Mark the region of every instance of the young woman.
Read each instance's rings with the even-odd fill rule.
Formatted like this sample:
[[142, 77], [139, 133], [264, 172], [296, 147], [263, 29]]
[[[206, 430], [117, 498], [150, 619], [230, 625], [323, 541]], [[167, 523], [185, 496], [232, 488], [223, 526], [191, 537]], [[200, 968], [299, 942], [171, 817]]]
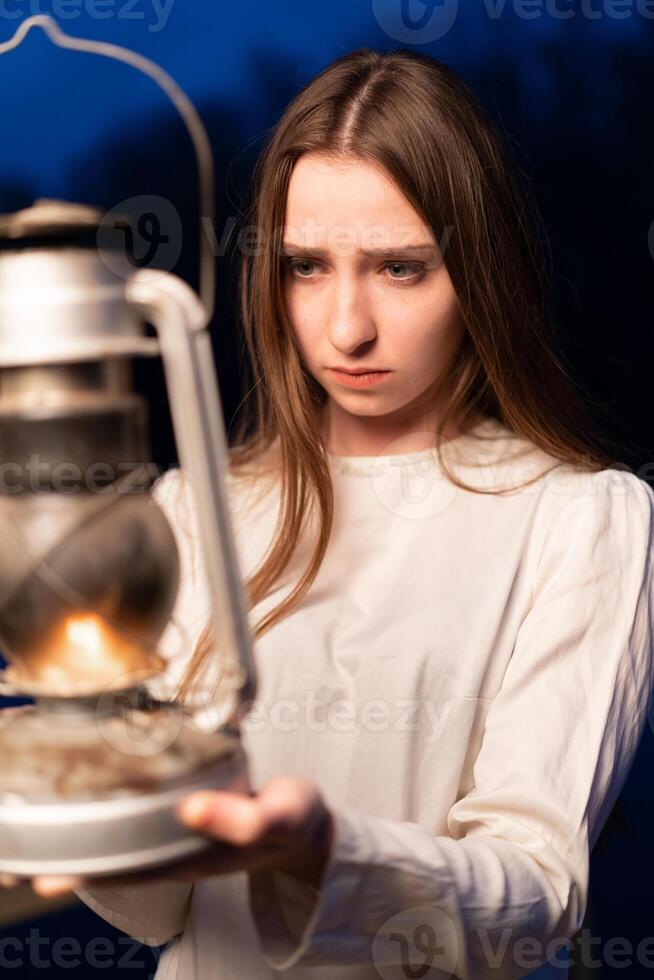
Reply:
[[[251, 798], [216, 792], [189, 797], [179, 817], [227, 844], [214, 857], [144, 880], [68, 882], [97, 913], [152, 947], [174, 939], [160, 961], [156, 980], [291, 977], [349, 978], [455, 977], [466, 979], [566, 976], [556, 955], [581, 926], [588, 895], [589, 855], [623, 785], [643, 729], [652, 688], [652, 490], [601, 450], [552, 337], [537, 214], [502, 141], [461, 79], [443, 64], [414, 52], [357, 50], [333, 62], [293, 99], [274, 130], [257, 165], [251, 220], [259, 236], [242, 260], [242, 317], [255, 382], [228, 479], [237, 542], [249, 594], [260, 684], [256, 709], [242, 719], [255, 793]], [[185, 573], [175, 615], [197, 644], [169, 668], [182, 698], [198, 693], [215, 657], [192, 498], [179, 470], [170, 470], [155, 487], [177, 535]], [[45, 894], [63, 884], [42, 880], [34, 885]]]

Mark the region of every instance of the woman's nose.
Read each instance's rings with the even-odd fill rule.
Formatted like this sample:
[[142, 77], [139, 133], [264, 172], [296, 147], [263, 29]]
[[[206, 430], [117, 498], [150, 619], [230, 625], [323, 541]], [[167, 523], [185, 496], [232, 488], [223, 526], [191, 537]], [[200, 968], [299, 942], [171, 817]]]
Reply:
[[338, 349], [346, 353], [351, 352], [363, 343], [372, 340], [376, 335], [375, 319], [365, 289], [353, 279], [348, 278], [335, 286], [329, 318], [328, 332], [331, 343]]

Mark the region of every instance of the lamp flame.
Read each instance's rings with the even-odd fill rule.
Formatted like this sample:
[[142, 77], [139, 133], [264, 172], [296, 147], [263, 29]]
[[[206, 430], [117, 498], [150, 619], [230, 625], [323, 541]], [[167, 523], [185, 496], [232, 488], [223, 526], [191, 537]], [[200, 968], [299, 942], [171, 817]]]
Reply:
[[19, 670], [21, 676], [45, 690], [73, 695], [98, 691], [115, 685], [119, 679], [135, 671], [162, 669], [166, 665], [164, 660], [131, 640], [114, 628], [100, 614], [68, 614], [41, 644], [33, 649], [27, 659], [23, 658]]

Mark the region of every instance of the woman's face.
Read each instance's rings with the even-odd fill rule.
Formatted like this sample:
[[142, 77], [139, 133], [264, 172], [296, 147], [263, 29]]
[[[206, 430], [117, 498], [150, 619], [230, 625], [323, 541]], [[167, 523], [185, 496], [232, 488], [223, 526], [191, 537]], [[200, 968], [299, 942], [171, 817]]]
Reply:
[[[381, 452], [393, 440], [414, 438], [414, 444], [405, 441], [403, 452], [417, 447], [415, 432], [435, 431], [434, 385], [458, 349], [464, 330], [455, 292], [433, 233], [388, 176], [377, 166], [349, 156], [337, 159], [313, 153], [300, 157], [293, 170], [288, 191], [282, 252], [284, 296], [303, 364], [328, 393], [325, 420], [328, 449], [352, 455]], [[331, 369], [387, 371], [377, 383], [354, 387]]]

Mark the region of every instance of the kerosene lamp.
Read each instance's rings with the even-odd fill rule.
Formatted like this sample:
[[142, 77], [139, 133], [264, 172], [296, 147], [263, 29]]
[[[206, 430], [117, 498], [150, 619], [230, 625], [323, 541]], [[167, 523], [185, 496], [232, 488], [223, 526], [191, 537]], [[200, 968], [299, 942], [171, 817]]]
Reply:
[[[219, 390], [207, 325], [212, 306], [212, 256], [203, 251], [203, 302], [185, 282], [167, 271], [132, 267], [99, 209], [45, 199], [16, 214], [0, 216], [0, 648], [9, 665], [0, 676], [0, 693], [34, 699], [21, 712], [0, 714], [0, 871], [20, 877], [49, 874], [98, 876], [157, 866], [201, 851], [209, 839], [186, 828], [174, 816], [175, 803], [195, 789], [219, 787], [247, 791], [247, 763], [239, 738], [238, 709], [256, 693], [252, 642], [226, 494], [227, 449]], [[214, 684], [201, 700], [205, 709], [209, 693], [216, 711], [212, 727], [198, 724], [193, 705], [151, 696], [149, 684], [167, 668], [158, 644], [175, 604], [180, 570], [175, 535], [150, 491], [155, 477], [150, 461], [148, 401], [132, 386], [133, 358], [161, 357], [180, 467], [193, 495], [216, 636]], [[191, 126], [199, 162], [204, 213], [211, 217], [212, 161], [208, 161], [206, 135], [173, 81], [166, 76], [164, 87]], [[57, 44], [107, 54], [96, 42], [69, 39], [49, 17], [26, 20], [5, 50], [17, 46], [33, 26], [41, 26]], [[161, 69], [112, 46], [111, 56], [135, 63], [162, 84]]]

